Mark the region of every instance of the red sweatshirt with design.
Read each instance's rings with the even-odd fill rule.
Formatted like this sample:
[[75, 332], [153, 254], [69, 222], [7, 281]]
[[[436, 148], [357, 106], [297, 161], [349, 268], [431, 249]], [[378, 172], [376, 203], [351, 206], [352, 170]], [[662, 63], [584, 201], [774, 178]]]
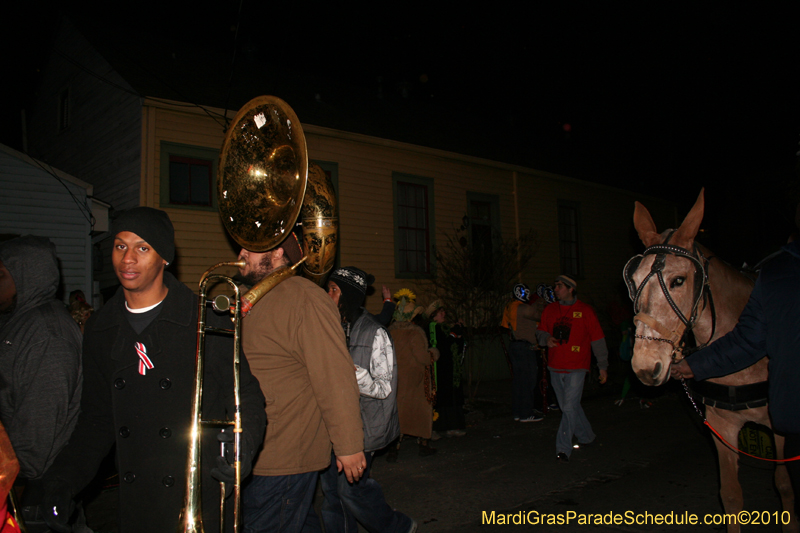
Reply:
[[605, 337], [594, 310], [587, 304], [577, 300], [571, 305], [563, 305], [557, 301], [548, 305], [544, 310], [538, 329], [547, 332], [557, 340], [562, 337], [557, 347], [548, 349], [548, 367], [555, 371], [564, 370], [589, 370], [591, 362], [591, 343]]

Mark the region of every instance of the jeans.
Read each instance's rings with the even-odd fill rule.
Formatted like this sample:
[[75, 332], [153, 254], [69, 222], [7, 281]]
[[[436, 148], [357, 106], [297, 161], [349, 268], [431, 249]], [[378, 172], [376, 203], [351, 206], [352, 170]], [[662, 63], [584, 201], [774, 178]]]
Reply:
[[556, 442], [557, 453], [564, 453], [569, 457], [572, 451], [572, 436], [577, 437], [579, 443], [588, 443], [593, 441], [595, 437], [590, 424], [580, 404], [585, 380], [586, 372], [580, 371], [565, 373], [558, 373], [550, 371], [552, 385], [557, 397], [562, 414], [560, 425], [558, 431]]
[[511, 341], [509, 347], [509, 355], [511, 360], [513, 372], [512, 393], [512, 412], [514, 416], [524, 419], [533, 415], [535, 394], [538, 374], [537, 363], [537, 352], [534, 345], [526, 341]]
[[322, 518], [326, 533], [356, 533], [358, 529], [357, 522], [361, 524], [368, 532], [405, 533], [411, 529], [413, 522], [408, 516], [392, 509], [386, 502], [379, 484], [369, 476], [374, 454], [366, 452], [367, 465], [360, 480], [355, 483], [349, 483], [344, 475], [337, 472], [336, 457], [332, 455], [331, 467], [321, 473], [321, 483], [324, 495], [324, 501], [322, 505]]
[[309, 512], [313, 513], [312, 502], [319, 473], [315, 472], [278, 476], [253, 476], [243, 490], [242, 499], [243, 531], [247, 533], [253, 533], [269, 531], [294, 533], [302, 531]]

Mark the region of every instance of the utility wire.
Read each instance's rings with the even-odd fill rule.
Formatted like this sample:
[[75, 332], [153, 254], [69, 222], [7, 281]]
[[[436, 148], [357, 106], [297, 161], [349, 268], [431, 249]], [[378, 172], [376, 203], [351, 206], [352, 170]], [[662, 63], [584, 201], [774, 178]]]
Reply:
[[[129, 89], [114, 82], [95, 72], [81, 63], [55, 47], [54, 52], [81, 70], [102, 82], [116, 89], [139, 98], [146, 98], [134, 90]], [[185, 98], [188, 103], [175, 103], [161, 98], [153, 97], [149, 97], [151, 100], [171, 105], [200, 109], [221, 126], [226, 127], [218, 118], [224, 118], [224, 116], [209, 110], [205, 107], [199, 104], [188, 102], [189, 98]], [[183, 97], [181, 92], [171, 87], [160, 79], [154, 74], [132, 60], [133, 63], [155, 79], [169, 87]]]
[[38, 167], [53, 177], [65, 188], [75, 204], [78, 206], [82, 215], [89, 223], [91, 228], [93, 229], [95, 224], [95, 219], [89, 208], [76, 197], [62, 178], [58, 176], [52, 166], [48, 164], [47, 168], [38, 160], [34, 158], [31, 158]]

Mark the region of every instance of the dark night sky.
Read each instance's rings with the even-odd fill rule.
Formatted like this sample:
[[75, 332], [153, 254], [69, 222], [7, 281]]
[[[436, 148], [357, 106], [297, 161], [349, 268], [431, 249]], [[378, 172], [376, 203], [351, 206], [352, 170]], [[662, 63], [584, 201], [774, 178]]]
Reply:
[[[318, 100], [367, 133], [384, 132], [401, 140], [417, 134], [421, 143], [484, 156], [676, 200], [684, 213], [705, 185], [707, 244], [733, 261], [754, 261], [785, 240], [798, 196], [797, 153], [800, 130], [800, 42], [792, 25], [795, 13], [752, 3], [740, 6], [662, 3], [577, 3], [546, 7], [495, 2], [473, 11], [394, 4], [348, 9], [333, 5], [323, 8], [251, 0], [207, 3], [139, 2], [122, 1], [111, 3], [25, 2], [2, 48], [6, 69], [2, 142], [19, 148], [18, 113], [35, 92], [36, 70], [45, 56], [59, 12], [131, 44], [165, 38], [230, 57], [237, 53], [234, 87], [246, 76], [241, 67], [258, 65], [295, 81], [308, 93], [284, 98], [300, 113], [305, 100]], [[421, 120], [374, 125], [365, 119], [376, 106]]]

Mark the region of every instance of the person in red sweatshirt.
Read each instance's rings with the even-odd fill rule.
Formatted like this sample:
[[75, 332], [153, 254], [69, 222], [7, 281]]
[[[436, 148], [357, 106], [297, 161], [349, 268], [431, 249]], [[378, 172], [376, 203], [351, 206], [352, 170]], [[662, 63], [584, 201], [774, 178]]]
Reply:
[[548, 362], [552, 385], [563, 413], [556, 440], [557, 461], [568, 462], [573, 448], [573, 435], [577, 438], [579, 446], [591, 445], [596, 437], [581, 405], [581, 400], [586, 373], [590, 370], [592, 351], [597, 359], [601, 384], [607, 380], [608, 352], [603, 332], [593, 309], [588, 305], [578, 300], [576, 294], [577, 285], [575, 280], [562, 274], [556, 278], [554, 286], [556, 301], [545, 308], [538, 327], [537, 338], [540, 345], [545, 345], [549, 347]]

